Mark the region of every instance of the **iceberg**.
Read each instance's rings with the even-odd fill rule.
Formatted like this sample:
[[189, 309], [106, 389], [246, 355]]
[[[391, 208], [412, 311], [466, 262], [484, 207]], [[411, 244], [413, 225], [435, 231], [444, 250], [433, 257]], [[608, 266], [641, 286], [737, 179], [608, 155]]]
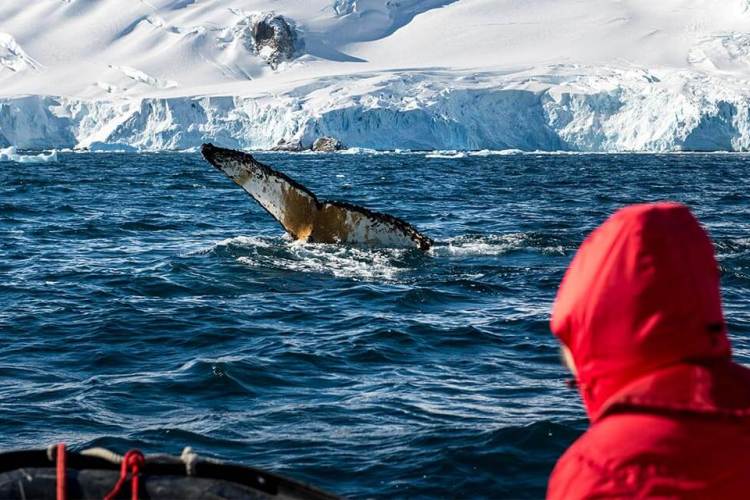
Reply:
[[18, 154], [16, 148], [11, 146], [7, 148], [0, 148], [0, 162], [34, 163], [46, 163], [58, 161], [57, 151], [53, 151], [47, 154], [29, 155]]

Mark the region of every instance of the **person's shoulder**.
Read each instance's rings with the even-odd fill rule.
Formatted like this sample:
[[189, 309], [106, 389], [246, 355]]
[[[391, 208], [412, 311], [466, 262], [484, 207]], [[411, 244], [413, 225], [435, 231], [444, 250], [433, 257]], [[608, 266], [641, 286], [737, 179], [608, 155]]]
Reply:
[[636, 494], [638, 485], [632, 478], [639, 476], [640, 456], [652, 449], [654, 434], [669, 433], [660, 421], [647, 417], [645, 421], [638, 416], [626, 415], [612, 415], [593, 425], [560, 457], [552, 473], [548, 486], [548, 498], [562, 499], [615, 496], [620, 497], [628, 497]]
[[[707, 498], [737, 498], [736, 491], [746, 492], [750, 484], [750, 477], [746, 472], [750, 467], [750, 435], [748, 421], [683, 414], [622, 413], [610, 415], [595, 423], [560, 458], [550, 478], [547, 498], [566, 499], [601, 497], [618, 497], [657, 496], [655, 488], [672, 496], [685, 496], [694, 493]], [[718, 484], [714, 479], [723, 475], [726, 484]]]
[[614, 494], [619, 491], [623, 496], [627, 496], [627, 491], [623, 490], [624, 485], [620, 484], [614, 471], [611, 457], [603, 456], [596, 451], [599, 447], [597, 433], [593, 433], [590, 428], [561, 456], [554, 468], [549, 480], [547, 492], [547, 499], [570, 499], [591, 497], [599, 495], [605, 496]]

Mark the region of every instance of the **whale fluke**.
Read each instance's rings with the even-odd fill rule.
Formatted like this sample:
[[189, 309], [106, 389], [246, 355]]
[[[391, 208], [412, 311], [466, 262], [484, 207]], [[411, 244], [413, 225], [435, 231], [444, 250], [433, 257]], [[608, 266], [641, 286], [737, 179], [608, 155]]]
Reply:
[[308, 189], [284, 174], [255, 160], [249, 153], [216, 147], [211, 144], [204, 144], [201, 151], [206, 160], [240, 186], [262, 206], [270, 215], [274, 217], [295, 240], [323, 243], [336, 243], [382, 247], [415, 247], [426, 251], [433, 243], [431, 239], [421, 234], [410, 224], [393, 216], [372, 211], [360, 206], [338, 201], [321, 201]]

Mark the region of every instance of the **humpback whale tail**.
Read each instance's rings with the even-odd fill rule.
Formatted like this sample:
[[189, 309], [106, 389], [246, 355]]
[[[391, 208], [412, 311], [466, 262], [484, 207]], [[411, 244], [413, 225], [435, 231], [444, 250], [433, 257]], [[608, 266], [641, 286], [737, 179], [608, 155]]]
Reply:
[[335, 201], [320, 201], [309, 189], [282, 173], [257, 161], [249, 154], [238, 151], [216, 147], [211, 144], [204, 144], [201, 151], [205, 159], [241, 187], [261, 205], [296, 240], [323, 243], [337, 243], [383, 247], [415, 247], [426, 251], [433, 243], [431, 239], [423, 235], [407, 222], [387, 214], [378, 213], [356, 205]]

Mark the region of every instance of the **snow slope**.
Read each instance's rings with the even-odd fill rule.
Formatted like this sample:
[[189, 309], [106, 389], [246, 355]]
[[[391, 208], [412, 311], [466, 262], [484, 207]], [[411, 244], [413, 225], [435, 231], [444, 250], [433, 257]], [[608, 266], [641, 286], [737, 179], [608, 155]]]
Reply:
[[[229, 147], [270, 148], [282, 140], [310, 145], [320, 135], [334, 135], [346, 145], [382, 149], [498, 149], [607, 151], [750, 150], [750, 0], [82, 0], [3, 0], [0, 4], [0, 145], [34, 148], [71, 147], [99, 149], [187, 149], [209, 140]], [[259, 20], [283, 16], [296, 37], [292, 57], [278, 64], [252, 35]]]

